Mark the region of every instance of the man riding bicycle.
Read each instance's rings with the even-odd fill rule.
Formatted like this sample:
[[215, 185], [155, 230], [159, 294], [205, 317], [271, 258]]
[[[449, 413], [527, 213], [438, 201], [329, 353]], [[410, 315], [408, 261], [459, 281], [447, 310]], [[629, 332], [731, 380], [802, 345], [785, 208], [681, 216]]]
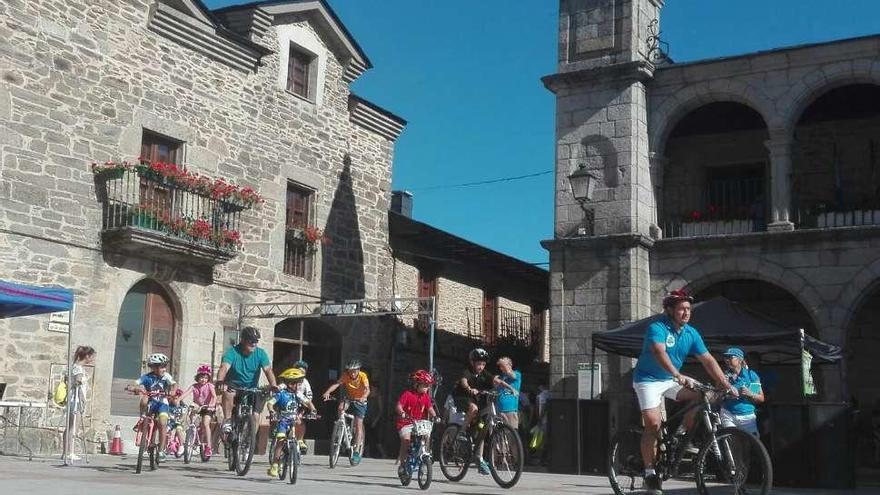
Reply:
[[[221, 404], [224, 414], [223, 433], [230, 433], [232, 429], [231, 420], [237, 392], [229, 389], [227, 385], [236, 389], [249, 388], [256, 388], [259, 383], [259, 372], [262, 370], [272, 388], [277, 388], [276, 379], [271, 367], [271, 363], [268, 355], [263, 349], [258, 347], [261, 336], [260, 331], [253, 327], [244, 327], [240, 333], [240, 342], [226, 351], [222, 358], [220, 368], [217, 375], [217, 389], [221, 394]], [[255, 400], [253, 412], [256, 414], [262, 411], [264, 398], [259, 394]]]
[[341, 417], [344, 412], [346, 399], [349, 403], [349, 412], [354, 416], [353, 427], [353, 452], [351, 458], [352, 463], [356, 465], [360, 462], [364, 441], [364, 420], [367, 410], [367, 400], [370, 393], [369, 379], [366, 373], [361, 370], [361, 364], [359, 360], [353, 359], [345, 366], [345, 371], [339, 381], [329, 387], [322, 395], [324, 400], [329, 400], [331, 394], [342, 385], [345, 396], [339, 402], [338, 412]]
[[[677, 401], [694, 401], [700, 398], [698, 393], [688, 388], [695, 380], [678, 372], [688, 356], [695, 356], [720, 389], [729, 389], [731, 394], [736, 395], [736, 389], [731, 387], [718, 364], [708, 351], [698, 331], [690, 325], [692, 297], [682, 290], [675, 290], [663, 298], [664, 318], [651, 324], [645, 336], [641, 353], [634, 371], [633, 385], [638, 399], [644, 426], [641, 442], [641, 453], [645, 468], [644, 476], [646, 492], [650, 495], [662, 495], [660, 480], [653, 467], [661, 422], [661, 406], [664, 397]], [[689, 430], [692, 426], [697, 409], [693, 409], [683, 420]]]
[[[463, 376], [459, 379], [453, 392], [453, 397], [457, 410], [466, 412], [463, 429], [469, 428], [479, 411], [477, 397], [480, 392], [491, 391], [495, 387], [494, 378], [485, 368], [490, 354], [483, 348], [475, 348], [469, 354], [469, 367], [463, 372]], [[482, 455], [482, 445], [478, 445], [480, 460], [478, 470], [480, 474], [489, 474], [489, 467]]]

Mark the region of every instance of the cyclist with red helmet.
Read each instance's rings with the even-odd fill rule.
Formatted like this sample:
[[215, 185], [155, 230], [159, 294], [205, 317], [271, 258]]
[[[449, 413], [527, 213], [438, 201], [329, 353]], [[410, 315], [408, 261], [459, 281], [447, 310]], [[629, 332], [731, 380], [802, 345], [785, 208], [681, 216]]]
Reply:
[[[641, 441], [641, 452], [645, 467], [645, 487], [648, 495], [662, 495], [660, 480], [653, 468], [661, 420], [661, 405], [664, 398], [680, 401], [690, 401], [699, 399], [699, 395], [688, 387], [695, 381], [679, 372], [688, 355], [696, 357], [719, 388], [728, 389], [735, 395], [736, 390], [731, 387], [717, 362], [708, 351], [699, 332], [690, 324], [692, 297], [682, 290], [675, 290], [663, 298], [664, 317], [650, 325], [645, 336], [641, 353], [634, 371], [633, 385], [637, 396], [645, 429]], [[690, 429], [697, 409], [693, 409], [684, 419], [684, 424]]]
[[419, 369], [409, 375], [411, 388], [404, 391], [399, 398], [396, 407], [398, 418], [396, 425], [401, 440], [398, 458], [399, 470], [405, 471], [405, 460], [411, 444], [414, 421], [435, 417], [436, 413], [429, 392], [430, 386], [434, 384], [434, 379], [431, 373], [423, 369]]

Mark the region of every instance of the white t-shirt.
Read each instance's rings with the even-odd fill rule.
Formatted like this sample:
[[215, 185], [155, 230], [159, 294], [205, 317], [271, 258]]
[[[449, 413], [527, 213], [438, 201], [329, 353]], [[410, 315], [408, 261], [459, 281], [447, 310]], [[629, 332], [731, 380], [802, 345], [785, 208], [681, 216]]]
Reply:
[[311, 401], [313, 397], [313, 392], [308, 379], [304, 378], [296, 387], [295, 394], [300, 397], [304, 398], [309, 401]]
[[76, 400], [80, 401], [84, 401], [87, 395], [88, 389], [88, 376], [83, 366], [79, 364], [74, 364], [72, 367], [72, 378], [73, 388], [76, 394]]

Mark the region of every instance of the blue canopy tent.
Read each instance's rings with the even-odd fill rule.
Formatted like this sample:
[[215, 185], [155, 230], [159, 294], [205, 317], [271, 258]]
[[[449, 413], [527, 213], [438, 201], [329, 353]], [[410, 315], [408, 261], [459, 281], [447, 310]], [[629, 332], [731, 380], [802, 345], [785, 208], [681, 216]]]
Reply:
[[[73, 324], [74, 302], [74, 295], [72, 290], [60, 287], [43, 287], [18, 284], [0, 280], [0, 318], [6, 318], [69, 311], [70, 315], [68, 331], [67, 367], [68, 380], [67, 384], [71, 383], [71, 336]], [[68, 463], [70, 448], [70, 441], [71, 435], [66, 434], [63, 449], [64, 464]], [[74, 427], [71, 421], [70, 400], [67, 401], [65, 427], [68, 431]]]
[[41, 287], [16, 284], [0, 280], [0, 318], [5, 318], [68, 311], [72, 310], [74, 297], [71, 290], [58, 287]]

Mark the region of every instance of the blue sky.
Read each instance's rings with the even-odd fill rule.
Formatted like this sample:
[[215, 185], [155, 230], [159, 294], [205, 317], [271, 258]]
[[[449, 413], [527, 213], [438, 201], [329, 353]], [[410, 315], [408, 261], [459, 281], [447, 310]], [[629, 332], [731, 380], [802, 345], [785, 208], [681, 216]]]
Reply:
[[[554, 167], [554, 97], [542, 85], [539, 77], [555, 72], [557, 56], [558, 0], [328, 0], [331, 5], [375, 65], [353, 84], [355, 92], [410, 121], [396, 147], [393, 187], [413, 191], [415, 218], [480, 244], [530, 262], [546, 262], [547, 256], [538, 241], [552, 237], [553, 207], [553, 178], [549, 173], [530, 178], [471, 187], [435, 187], [539, 173]], [[824, 0], [667, 0], [661, 19], [662, 37], [670, 43], [670, 56], [677, 62], [739, 54], [785, 46], [880, 33], [880, 0], [852, 0], [837, 2]], [[210, 9], [244, 2], [224, 0], [206, 0]]]

